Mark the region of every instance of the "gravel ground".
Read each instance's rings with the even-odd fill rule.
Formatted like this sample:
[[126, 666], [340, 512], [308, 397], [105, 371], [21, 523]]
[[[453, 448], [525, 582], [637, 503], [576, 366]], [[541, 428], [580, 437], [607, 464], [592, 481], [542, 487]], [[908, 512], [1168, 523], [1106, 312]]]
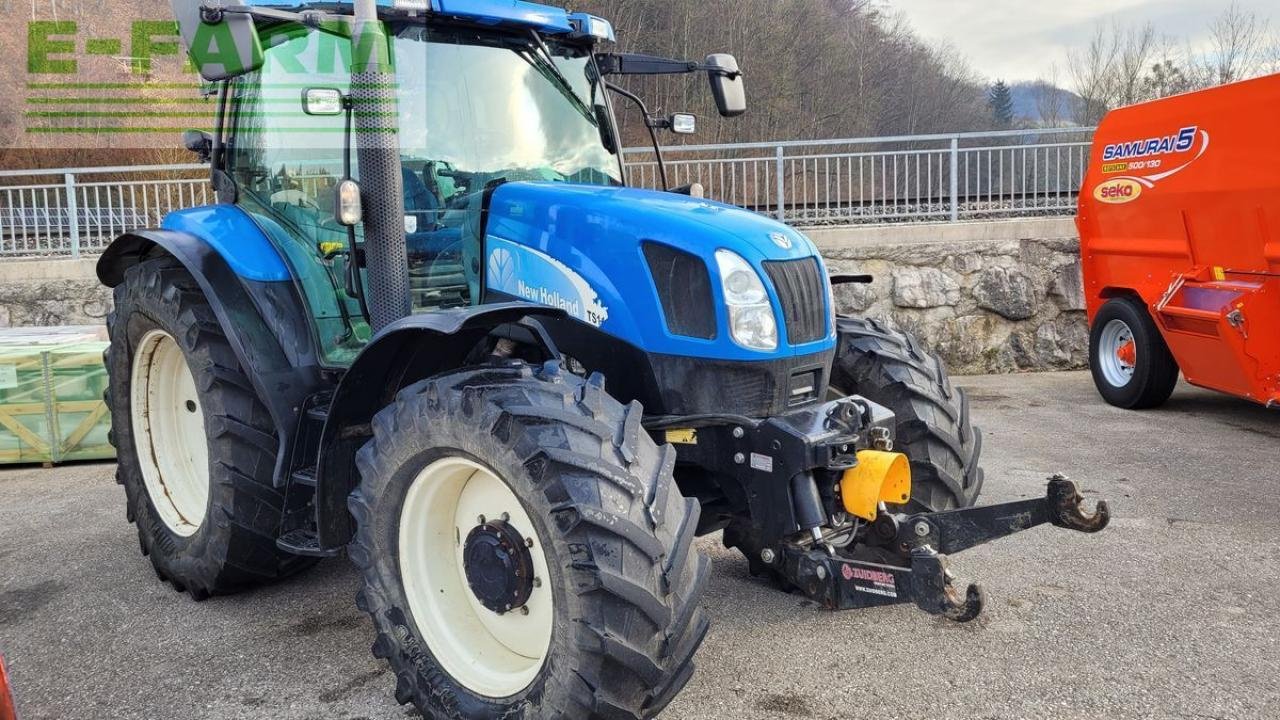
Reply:
[[[953, 566], [962, 577], [982, 582], [991, 601], [982, 619], [967, 625], [948, 624], [908, 607], [828, 613], [748, 577], [744, 559], [721, 548], [715, 536], [699, 541], [716, 566], [705, 603], [714, 621], [691, 684], [662, 717], [696, 720], [739, 718], [1274, 718], [1280, 716], [1277, 612], [1280, 608], [1280, 548], [1277, 538], [1280, 414], [1184, 385], [1162, 410], [1135, 414], [1104, 406], [1084, 373], [959, 378], [986, 433], [987, 502], [1039, 495], [1045, 475], [1059, 469], [1081, 481], [1091, 496], [1110, 498], [1115, 516], [1110, 529], [1092, 537], [1043, 528], [956, 556]], [[371, 625], [354, 607], [355, 574], [344, 559], [334, 559], [283, 585], [197, 604], [158, 583], [124, 520], [123, 493], [112, 481], [112, 465], [0, 471], [0, 649], [8, 658], [21, 720], [59, 719], [396, 718], [416, 716], [391, 700], [393, 679], [369, 653]]]

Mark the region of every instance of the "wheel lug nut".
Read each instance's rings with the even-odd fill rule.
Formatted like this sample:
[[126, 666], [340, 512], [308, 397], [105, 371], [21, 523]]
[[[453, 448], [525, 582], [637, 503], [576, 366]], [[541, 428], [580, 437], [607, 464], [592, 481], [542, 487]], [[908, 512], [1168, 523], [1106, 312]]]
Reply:
[[537, 588], [542, 586], [542, 581], [539, 577], [534, 577], [532, 582], [534, 587]]
[[532, 538], [526, 538], [525, 542], [527, 547], [531, 548], [534, 547], [534, 542]]
[[484, 525], [488, 522], [487, 521], [486, 517], [482, 514], [483, 515], [479, 515], [477, 521], [479, 525]]
[[500, 517], [500, 519], [504, 522], [509, 522], [510, 518], [509, 514], [505, 512], [503, 512]]
[[529, 615], [529, 610], [527, 606], [522, 606], [519, 610], [521, 614], [521, 615], [525, 616]]

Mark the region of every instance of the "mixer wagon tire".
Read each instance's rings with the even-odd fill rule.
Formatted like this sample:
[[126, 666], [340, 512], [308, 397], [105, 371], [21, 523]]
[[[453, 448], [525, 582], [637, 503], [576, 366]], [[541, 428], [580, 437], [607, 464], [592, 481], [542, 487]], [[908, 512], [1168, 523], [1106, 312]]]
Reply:
[[1096, 315], [1090, 331], [1090, 370], [1096, 386], [1103, 399], [1111, 405], [1127, 409], [1151, 409], [1166, 402], [1175, 388], [1179, 374], [1178, 365], [1144, 304], [1134, 297], [1117, 297], [1106, 302]]
[[434, 718], [646, 718], [658, 714], [691, 677], [694, 655], [709, 626], [699, 600], [709, 572], [708, 560], [691, 545], [700, 511], [697, 501], [683, 497], [673, 481], [674, 449], [656, 446], [641, 426], [642, 409], [637, 402], [625, 407], [605, 393], [601, 375], [584, 381], [552, 362], [538, 368], [516, 361], [504, 365], [460, 371], [409, 385], [372, 420], [372, 439], [356, 454], [361, 481], [348, 503], [358, 529], [348, 553], [363, 577], [356, 604], [372, 618], [377, 635], [372, 654], [388, 662], [396, 678], [395, 698]]
[[982, 433], [972, 422], [965, 390], [953, 387], [940, 357], [926, 350], [913, 336], [870, 319], [840, 317], [837, 322], [838, 340], [830, 388], [834, 396], [859, 395], [896, 413], [894, 450], [907, 455], [911, 465], [912, 499], [901, 510], [909, 513], [939, 511], [975, 505], [985, 478], [980, 464]]
[[272, 483], [278, 445], [272, 420], [253, 389], [202, 291], [187, 270], [171, 256], [161, 256], [131, 267], [114, 293], [114, 311], [106, 318], [111, 342], [105, 357], [108, 371], [113, 443], [117, 449], [117, 480], [125, 489], [128, 521], [136, 523], [142, 554], [149, 557], [159, 578], [198, 600], [279, 579], [314, 564], [315, 560], [283, 553], [274, 545], [285, 497]]

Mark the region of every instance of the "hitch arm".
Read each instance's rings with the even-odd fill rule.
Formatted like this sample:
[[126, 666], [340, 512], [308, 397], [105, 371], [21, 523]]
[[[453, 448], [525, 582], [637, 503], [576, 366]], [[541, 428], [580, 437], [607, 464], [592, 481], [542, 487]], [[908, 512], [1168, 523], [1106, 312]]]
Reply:
[[1050, 477], [1045, 498], [912, 516], [899, 524], [895, 551], [900, 564], [881, 564], [837, 556], [817, 548], [785, 547], [773, 562], [783, 576], [814, 601], [829, 609], [850, 609], [912, 602], [924, 611], [962, 623], [973, 619], [982, 612], [985, 595], [977, 584], [960, 586], [948, 568], [948, 555], [1046, 523], [1082, 532], [1095, 533], [1105, 528], [1111, 518], [1107, 502], [1099, 500], [1093, 514], [1082, 509], [1083, 498], [1075, 484], [1064, 476]]
[[1098, 500], [1094, 513], [1088, 513], [1082, 508], [1083, 498], [1074, 482], [1059, 474], [1049, 478], [1046, 496], [1042, 498], [911, 516], [900, 528], [899, 541], [903, 549], [931, 546], [944, 555], [951, 554], [1046, 523], [1067, 529], [1090, 533], [1098, 532], [1106, 527], [1110, 518], [1109, 506], [1105, 500]]

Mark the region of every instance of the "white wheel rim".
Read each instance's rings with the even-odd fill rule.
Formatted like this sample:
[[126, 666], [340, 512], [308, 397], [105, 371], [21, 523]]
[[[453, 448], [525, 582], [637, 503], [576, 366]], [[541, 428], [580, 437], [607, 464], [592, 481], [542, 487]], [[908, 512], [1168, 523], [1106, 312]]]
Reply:
[[208, 452], [202, 407], [193, 377], [181, 348], [169, 333], [156, 329], [145, 334], [136, 350], [131, 377], [131, 410], [134, 439], [144, 483], [153, 505], [165, 525], [178, 536], [189, 537], [197, 531], [205, 519], [210, 491]]
[[[526, 688], [538, 674], [548, 655], [553, 627], [553, 604], [547, 561], [534, 525], [511, 489], [491, 470], [473, 461], [457, 456], [436, 460], [421, 471], [410, 486], [402, 508], [399, 530], [399, 559], [401, 576], [411, 615], [433, 656], [450, 676], [475, 694], [495, 698], [511, 696]], [[527, 615], [518, 609], [501, 615], [483, 606], [468, 585], [463, 562], [464, 542], [481, 517], [499, 519], [506, 513], [508, 524], [533, 543], [529, 550], [536, 580], [527, 604]]]
[[1126, 386], [1132, 379], [1135, 365], [1132, 359], [1136, 357], [1136, 352], [1127, 358], [1122, 355], [1133, 350], [1134, 337], [1131, 329], [1123, 320], [1113, 319], [1104, 326], [1099, 338], [1097, 361], [1104, 377], [1110, 385], [1117, 388]]

